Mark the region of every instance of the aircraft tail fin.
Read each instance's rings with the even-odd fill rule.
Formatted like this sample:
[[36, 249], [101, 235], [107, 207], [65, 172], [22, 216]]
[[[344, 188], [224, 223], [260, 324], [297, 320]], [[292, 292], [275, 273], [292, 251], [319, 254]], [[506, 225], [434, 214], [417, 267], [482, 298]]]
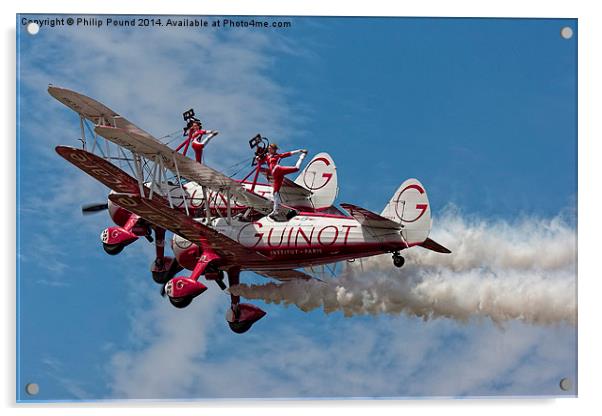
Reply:
[[400, 186], [382, 212], [381, 216], [390, 220], [401, 224], [402, 228], [402, 235], [408, 244], [423, 244], [427, 239], [431, 229], [431, 215], [430, 206], [425, 188], [417, 179], [408, 179]]
[[310, 199], [313, 207], [315, 209], [326, 208], [332, 206], [338, 194], [338, 183], [335, 163], [329, 154], [323, 152], [318, 154], [309, 162], [305, 168], [294, 181], [298, 185], [312, 192]]

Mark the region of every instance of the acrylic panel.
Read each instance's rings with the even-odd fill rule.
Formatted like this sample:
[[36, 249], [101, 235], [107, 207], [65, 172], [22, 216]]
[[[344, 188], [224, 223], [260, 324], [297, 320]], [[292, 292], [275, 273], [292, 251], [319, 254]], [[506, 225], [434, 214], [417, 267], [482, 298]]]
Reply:
[[549, 19], [233, 16], [31, 15], [17, 15], [17, 398], [19, 402], [126, 400], [267, 399], [501, 397], [575, 397], [577, 393], [577, 19]]

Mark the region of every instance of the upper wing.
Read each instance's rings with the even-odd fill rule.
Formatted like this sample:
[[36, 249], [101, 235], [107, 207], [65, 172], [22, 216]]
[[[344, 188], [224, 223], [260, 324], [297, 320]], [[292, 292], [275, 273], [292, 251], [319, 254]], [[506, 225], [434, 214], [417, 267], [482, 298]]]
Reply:
[[173, 150], [117, 113], [96, 100], [79, 93], [66, 89], [53, 86], [49, 86], [48, 91], [53, 97], [70, 108], [96, 124], [95, 132], [105, 138], [148, 159], [153, 160], [159, 155], [165, 167], [187, 179], [196, 182], [217, 192], [230, 192], [231, 197], [241, 205], [249, 206], [264, 214], [270, 213], [273, 204], [268, 200], [246, 189], [238, 182]]
[[307, 274], [300, 271], [291, 269], [292, 270], [270, 270], [266, 271], [264, 270], [258, 271], [254, 270], [254, 272], [261, 275], [265, 277], [272, 278], [281, 281], [289, 281], [298, 279], [305, 280], [315, 279], [315, 278]]
[[229, 191], [231, 196], [239, 204], [251, 207], [265, 214], [271, 212], [272, 204], [269, 200], [248, 190], [240, 183], [207, 166], [185, 156], [168, 147], [154, 138], [140, 135], [136, 132], [107, 126], [96, 126], [95, 132], [114, 143], [144, 157], [151, 160], [160, 157], [164, 166], [182, 177], [200, 184], [225, 195]]
[[141, 129], [114, 111], [110, 109], [103, 104], [89, 97], [71, 90], [49, 85], [48, 90], [49, 94], [62, 103], [87, 119], [98, 125], [105, 125], [109, 123], [114, 126], [129, 131], [134, 132], [140, 135], [152, 138], [150, 134]]
[[257, 261], [265, 261], [265, 257], [255, 251], [245, 247], [221, 233], [194, 220], [180, 211], [169, 207], [168, 203], [163, 197], [156, 195], [152, 199], [142, 198], [138, 195], [112, 194], [108, 197], [114, 203], [154, 224], [158, 225], [202, 247], [209, 247], [223, 258], [241, 264], [247, 264]]
[[366, 209], [350, 204], [342, 203], [341, 206], [361, 224], [365, 226], [375, 228], [396, 229], [400, 229], [402, 228], [401, 224], [388, 219], [381, 216], [380, 215]]

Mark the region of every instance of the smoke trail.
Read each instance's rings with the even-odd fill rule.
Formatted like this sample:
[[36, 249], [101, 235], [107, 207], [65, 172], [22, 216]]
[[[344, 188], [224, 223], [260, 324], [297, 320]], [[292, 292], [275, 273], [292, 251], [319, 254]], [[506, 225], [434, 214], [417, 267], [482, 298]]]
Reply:
[[347, 264], [339, 277], [318, 281], [293, 281], [280, 284], [270, 283], [263, 285], [238, 285], [229, 290], [248, 299], [260, 299], [270, 303], [294, 304], [305, 312], [321, 307], [328, 313], [341, 310], [346, 317], [361, 314], [405, 314], [428, 319], [443, 317], [464, 321], [474, 318], [489, 318], [498, 323], [513, 319], [535, 324], [550, 324], [562, 322], [576, 324], [576, 231], [559, 218], [548, 220], [527, 219], [514, 223], [463, 219], [458, 213], [447, 213], [435, 223], [433, 238], [452, 250], [452, 254], [445, 255], [420, 248], [413, 248], [404, 253], [406, 264], [402, 269], [394, 268], [389, 254]]

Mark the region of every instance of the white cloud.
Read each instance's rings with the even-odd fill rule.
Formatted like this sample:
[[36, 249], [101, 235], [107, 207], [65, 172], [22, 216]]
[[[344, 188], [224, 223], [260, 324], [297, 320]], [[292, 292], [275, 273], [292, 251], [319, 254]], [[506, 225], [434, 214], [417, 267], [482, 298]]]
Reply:
[[156, 398], [159, 390], [164, 397], [177, 397], [194, 383], [194, 376], [191, 372], [191, 363], [204, 356], [211, 341], [208, 337], [209, 329], [216, 324], [213, 313], [220, 298], [215, 290], [205, 294], [184, 311], [175, 309], [164, 299], [158, 298], [158, 291], [154, 292], [152, 308], [137, 309], [130, 321], [132, 336], [138, 337], [144, 343], [142, 347], [115, 353], [112, 357], [109, 369], [113, 375], [112, 388], [115, 395], [121, 397]]
[[[575, 377], [575, 365], [565, 360], [575, 346], [572, 330], [565, 326], [549, 329], [514, 323], [503, 331], [486, 323], [464, 325], [445, 320], [424, 323], [413, 319], [385, 317], [359, 320], [333, 320], [330, 324], [325, 316], [321, 322], [288, 326], [285, 321], [269, 325], [269, 342], [262, 342], [267, 332], [251, 332], [247, 335], [226, 340], [231, 344], [221, 351], [216, 350], [224, 345], [223, 324], [209, 330], [198, 328], [207, 321], [221, 318], [218, 313], [182, 317], [169, 340], [159, 336], [139, 353], [118, 354], [113, 365], [129, 371], [118, 373], [115, 396], [124, 398], [301, 397], [353, 397], [446, 396], [491, 394], [497, 390], [502, 394], [561, 394], [557, 383], [563, 376]], [[555, 344], [555, 352], [546, 351], [545, 344]], [[158, 325], [168, 325], [170, 318]]]

